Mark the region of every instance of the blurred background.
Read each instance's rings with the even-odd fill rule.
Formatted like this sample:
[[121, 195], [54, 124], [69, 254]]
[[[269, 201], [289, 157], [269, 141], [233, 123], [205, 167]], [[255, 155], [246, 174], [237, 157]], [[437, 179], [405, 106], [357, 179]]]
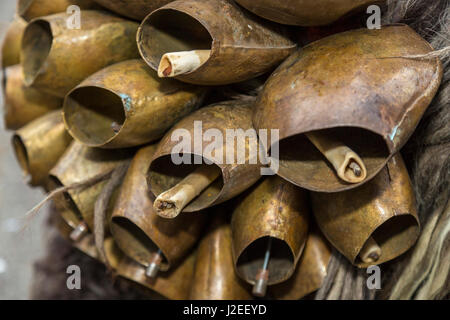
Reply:
[[[0, 299], [28, 299], [29, 290], [31, 283], [33, 262], [44, 253], [43, 229], [47, 209], [43, 208], [33, 220], [26, 222], [26, 229], [22, 230], [25, 224], [24, 214], [43, 198], [43, 192], [38, 189], [32, 189], [25, 184], [21, 171], [15, 159], [10, 142], [12, 133], [5, 131], [3, 120], [3, 93], [0, 92], [1, 96], [2, 112], [0, 124]], [[14, 0], [1, 0], [0, 5], [0, 37], [2, 42], [8, 25], [14, 16], [16, 4]]]

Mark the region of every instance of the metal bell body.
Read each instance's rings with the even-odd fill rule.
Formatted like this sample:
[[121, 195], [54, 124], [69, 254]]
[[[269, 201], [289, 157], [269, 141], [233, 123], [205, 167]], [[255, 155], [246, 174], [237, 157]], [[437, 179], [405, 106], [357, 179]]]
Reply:
[[154, 71], [149, 68], [141, 59], [121, 62], [108, 67], [92, 75], [82, 82], [68, 94], [64, 102], [64, 120], [69, 133], [77, 140], [88, 146], [106, 148], [121, 148], [139, 145], [160, 139], [167, 129], [199, 106], [203, 99], [206, 89], [182, 83], [172, 79], [159, 79]]
[[72, 140], [65, 130], [62, 118], [61, 113], [58, 109], [31, 122], [16, 132], [12, 139], [12, 143], [15, 154], [25, 176], [29, 178], [28, 183], [33, 186], [47, 186], [49, 172], [61, 157]]
[[194, 273], [195, 255], [195, 251], [184, 259], [177, 267], [167, 272], [161, 274], [155, 278], [148, 278], [145, 274], [145, 268], [125, 255], [117, 246], [111, 237], [105, 241], [105, 251], [109, 264], [115, 269], [117, 274], [123, 278], [130, 280], [152, 290], [157, 293], [166, 298], [174, 300], [184, 300], [189, 298], [190, 287]]
[[13, 21], [9, 25], [3, 40], [2, 47], [2, 68], [5, 68], [9, 66], [15, 65], [20, 63], [20, 51], [23, 33], [27, 24], [26, 21], [19, 17], [15, 17]]
[[114, 12], [132, 19], [141, 20], [145, 18], [148, 14], [174, 0], [154, 0], [150, 1], [146, 0], [130, 0], [126, 1], [120, 0], [94, 0], [95, 2], [108, 9]]
[[117, 17], [105, 12], [87, 10], [81, 12], [82, 16], [81, 29], [69, 29], [67, 23], [67, 13], [62, 13], [38, 18], [29, 23], [25, 30], [22, 43], [21, 59], [23, 67], [25, 84], [63, 98], [69, 91], [90, 75], [109, 65], [138, 57], [135, 39], [135, 33], [138, 27], [136, 23]]
[[252, 12], [262, 17], [275, 22], [288, 25], [311, 26], [327, 25], [354, 11], [365, 9], [372, 4], [379, 4], [386, 1], [374, 0], [320, 0], [316, 1], [302, 0], [286, 0], [282, 1], [270, 0], [235, 0], [241, 5]]
[[116, 200], [110, 223], [111, 232], [117, 244], [125, 254], [144, 266], [148, 266], [153, 254], [160, 249], [164, 258], [160, 267], [161, 271], [166, 271], [177, 263], [188, 254], [199, 238], [205, 222], [206, 215], [202, 213], [190, 215], [182, 215], [174, 219], [165, 219], [158, 216], [153, 209], [153, 202], [147, 187], [146, 172], [156, 149], [156, 145], [150, 145], [139, 150], [131, 163]]
[[62, 12], [66, 13], [67, 9], [72, 5], [75, 5], [84, 10], [93, 8], [98, 7], [93, 1], [89, 0], [18, 0], [17, 5], [17, 14], [28, 22], [35, 18], [45, 16]]
[[211, 54], [207, 61], [196, 70], [175, 78], [185, 82], [206, 85], [220, 85], [243, 81], [252, 78], [269, 71], [295, 50], [296, 44], [290, 40], [285, 29], [281, 26], [272, 25], [268, 22], [246, 13], [232, 1], [224, 0], [185, 0], [173, 2], [151, 13], [142, 23], [139, 29], [137, 38], [139, 50], [143, 59], [156, 71], [162, 57], [166, 52], [186, 51], [202, 49], [211, 49]]
[[[278, 174], [296, 185], [318, 192], [336, 192], [354, 188], [374, 177], [385, 165], [389, 158], [403, 146], [415, 128], [438, 89], [442, 76], [442, 67], [438, 58], [428, 59], [407, 59], [400, 56], [426, 54], [433, 50], [427, 42], [406, 25], [390, 25], [377, 30], [360, 29], [333, 35], [310, 44], [288, 58], [269, 78], [255, 106], [253, 118], [255, 129], [279, 129], [280, 167]], [[367, 179], [360, 183], [350, 184], [340, 180], [321, 153], [307, 140], [304, 133], [325, 129], [332, 135], [339, 138], [359, 154], [367, 167]]]
[[234, 271], [233, 264], [231, 230], [230, 226], [225, 220], [223, 215], [216, 215], [213, 221], [208, 229], [208, 233], [203, 237], [197, 249], [195, 269], [189, 299], [198, 300], [247, 300], [251, 299], [250, 289], [243, 281], [239, 279]]
[[[197, 165], [189, 164], [176, 165], [172, 162], [171, 155], [178, 141], [172, 141], [172, 133], [180, 129], [189, 133], [191, 140], [191, 152], [182, 151], [186, 154], [203, 157], [221, 169], [222, 175], [209, 186], [196, 198], [184, 208], [183, 212], [193, 212], [202, 210], [230, 199], [247, 189], [260, 178], [260, 170], [261, 166], [257, 158], [253, 157], [251, 150], [258, 150], [258, 144], [257, 139], [246, 139], [250, 142], [245, 145], [245, 155], [244, 164], [227, 164], [225, 157], [227, 153], [226, 148], [226, 129], [241, 129], [245, 131], [253, 128], [251, 122], [251, 103], [239, 101], [229, 101], [215, 104], [200, 109], [178, 122], [160, 141], [147, 174], [147, 181], [151, 192], [156, 196], [171, 188], [194, 170]], [[222, 154], [224, 159], [216, 159], [205, 153], [206, 147], [212, 143], [202, 138], [202, 152], [195, 149], [194, 142], [196, 133], [195, 125], [196, 121], [201, 121], [203, 132], [212, 129], [218, 129], [224, 138], [222, 146], [215, 150], [216, 154]], [[238, 153], [238, 144], [234, 143], [234, 156]]]
[[327, 274], [327, 270], [331, 255], [331, 247], [319, 230], [313, 228], [310, 232], [304, 249], [295, 271], [291, 278], [287, 281], [269, 288], [269, 297], [278, 300], [296, 300], [301, 299], [317, 290], [321, 288]]
[[[414, 192], [404, 162], [398, 153], [389, 161], [387, 165], [373, 180], [358, 188], [340, 193], [312, 193], [313, 211], [320, 229], [333, 246], [349, 259], [351, 263], [361, 268], [365, 268], [371, 265], [378, 264], [394, 259], [409, 249], [417, 240], [420, 230], [419, 220], [417, 215]], [[361, 250], [369, 237], [373, 238], [381, 249], [381, 255], [376, 263], [364, 263], [359, 257]]]
[[[82, 183], [94, 177], [110, 172], [119, 165], [127, 161], [133, 155], [131, 150], [114, 150], [114, 151], [90, 148], [74, 141], [50, 172], [50, 178], [52, 183], [51, 190], [63, 186], [70, 186], [76, 183]], [[108, 181], [102, 181], [92, 186], [81, 189], [73, 189], [68, 191], [62, 196], [55, 199], [59, 207], [65, 208], [73, 212], [72, 217], [77, 220], [68, 224], [77, 225], [81, 222], [85, 222], [91, 231], [94, 230], [94, 208], [97, 198]]]
[[22, 127], [31, 121], [36, 119], [53, 110], [58, 109], [62, 106], [63, 99], [42, 92], [32, 87], [27, 87], [23, 82], [23, 78], [22, 67], [19, 65], [14, 65], [6, 68], [4, 72], [4, 89], [4, 123], [6, 128], [12, 130], [16, 130]]
[[306, 194], [303, 190], [276, 176], [266, 178], [253, 187], [240, 198], [233, 212], [231, 224], [233, 243], [233, 258], [236, 272], [242, 279], [251, 284], [255, 283], [256, 272], [263, 264], [265, 245], [265, 241], [268, 237], [272, 237], [272, 246], [270, 260], [268, 267], [269, 273], [268, 286], [285, 281], [291, 277], [302, 254], [308, 235], [309, 213]]

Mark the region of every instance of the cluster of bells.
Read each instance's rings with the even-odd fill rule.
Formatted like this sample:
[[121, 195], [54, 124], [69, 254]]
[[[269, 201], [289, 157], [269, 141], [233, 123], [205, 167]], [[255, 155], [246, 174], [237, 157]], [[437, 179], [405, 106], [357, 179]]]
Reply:
[[[389, 25], [377, 30], [355, 29], [325, 37], [299, 48], [291, 32], [308, 32], [308, 26], [328, 25], [377, 1], [315, 1], [185, 0], [126, 1], [112, 0], [18, 0], [19, 17], [10, 26], [3, 48], [5, 125], [15, 131], [12, 142], [17, 158], [31, 185], [50, 191], [79, 184], [105, 174], [130, 161], [126, 176], [111, 198], [106, 219], [105, 253], [109, 264], [120, 276], [133, 280], [171, 299], [247, 299], [257, 295], [277, 299], [298, 299], [320, 288], [326, 274], [332, 245], [355, 265], [362, 268], [392, 260], [409, 249], [415, 242], [420, 230], [412, 187], [399, 150], [409, 138], [439, 87], [443, 71], [438, 58], [424, 60], [407, 58], [432, 52], [433, 48], [407, 25]], [[172, 133], [179, 128], [194, 134], [194, 121], [202, 121], [204, 131], [215, 128], [226, 135], [226, 129], [279, 129], [279, 137], [263, 147], [268, 153], [275, 144], [279, 144], [278, 175], [261, 177], [261, 163], [250, 157], [252, 148], [259, 148], [257, 139], [248, 139], [245, 164], [234, 165], [212, 158], [210, 154], [197, 154], [213, 164], [174, 165], [170, 157], [178, 141], [171, 139]], [[108, 180], [101, 180], [84, 188], [71, 188], [54, 199], [60, 213], [59, 228], [77, 248], [100, 259], [93, 241], [95, 203]], [[203, 105], [213, 85], [226, 85], [251, 79], [275, 69], [256, 100], [235, 100]], [[71, 3], [81, 6], [81, 29], [68, 29], [66, 9]], [[211, 142], [203, 141], [203, 151]]]

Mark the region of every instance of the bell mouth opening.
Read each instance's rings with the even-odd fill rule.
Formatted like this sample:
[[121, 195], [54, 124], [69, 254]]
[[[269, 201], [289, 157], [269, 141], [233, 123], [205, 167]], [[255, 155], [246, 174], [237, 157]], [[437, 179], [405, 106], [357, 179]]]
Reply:
[[[201, 166], [205, 166], [205, 159], [199, 155], [189, 154], [191, 164], [175, 164], [172, 160], [171, 155], [166, 155], [158, 158], [153, 161], [148, 172], [147, 179], [148, 185], [150, 190], [156, 197], [162, 193], [170, 189], [180, 182], [183, 179]], [[216, 179], [184, 208], [181, 212], [195, 212], [207, 208], [213, 204], [220, 195], [224, 185], [223, 177], [222, 174]], [[193, 164], [201, 159], [203, 164]], [[217, 167], [221, 168], [215, 164], [211, 164]]]
[[[319, 132], [343, 143], [361, 157], [366, 169], [366, 177], [362, 182], [356, 183], [350, 183], [345, 181], [339, 177], [337, 172], [329, 161], [310, 140], [305, 133], [295, 135], [279, 140], [279, 168], [278, 175], [298, 186], [317, 192], [338, 192], [354, 188], [371, 179], [385, 166], [390, 156], [389, 150], [383, 137], [375, 133], [365, 129], [354, 127], [338, 127], [308, 132], [308, 134]], [[272, 153], [273, 144], [268, 152]]]
[[[294, 260], [294, 256], [289, 246], [285, 241], [272, 237], [270, 256], [267, 268], [269, 272], [268, 277], [268, 285], [273, 285], [285, 281], [293, 273], [295, 265]], [[239, 274], [249, 283], [254, 284], [256, 277], [263, 266], [268, 245], [269, 236], [264, 236], [254, 241], [243, 250], [236, 262], [236, 268]]]
[[86, 145], [92, 147], [99, 147], [105, 145], [117, 136], [125, 122], [126, 118], [124, 107], [124, 101], [119, 95], [107, 89], [93, 86], [75, 88], [66, 98], [63, 109], [63, 113], [64, 121], [69, 132], [74, 138]]
[[[134, 223], [127, 218], [117, 216], [112, 218], [110, 228], [116, 242], [120, 249], [128, 256], [143, 266], [148, 267], [153, 258], [154, 254], [156, 254], [160, 248], [145, 234], [145, 232]], [[162, 259], [161, 266], [161, 270], [166, 271], [170, 268], [170, 263], [162, 251], [161, 252]]]
[[[205, 26], [195, 18], [186, 13], [171, 9], [159, 9], [147, 17], [140, 26], [138, 33], [138, 47], [142, 57], [155, 71], [158, 71], [161, 62], [168, 64], [168, 59], [161, 60], [166, 53], [188, 52], [198, 50], [212, 50], [213, 38]], [[210, 55], [206, 60], [201, 60], [200, 65], [184, 74], [188, 74], [198, 69], [209, 60]]]
[[14, 152], [17, 160], [21, 168], [24, 175], [27, 176], [31, 174], [30, 169], [28, 153], [27, 149], [21, 137], [17, 134], [15, 134], [12, 139], [12, 143]]
[[[64, 214], [62, 214], [62, 218], [65, 220], [68, 225], [74, 229], [83, 221], [82, 215], [72, 197], [68, 192], [64, 192], [53, 197], [57, 208], [64, 211]], [[50, 174], [48, 185], [49, 190], [53, 191], [59, 188], [64, 187], [64, 184], [55, 176]]]
[[419, 236], [420, 228], [417, 220], [412, 214], [400, 214], [389, 219], [379, 226], [371, 235], [372, 238], [381, 249], [381, 254], [378, 260], [373, 263], [366, 263], [362, 261], [359, 255], [354, 259], [354, 263], [361, 268], [365, 268], [375, 264], [377, 265], [391, 260], [401, 255], [413, 246]]
[[46, 61], [51, 49], [53, 41], [53, 36], [50, 24], [44, 20], [34, 20], [25, 29], [22, 41], [22, 54], [21, 58], [24, 76], [24, 83], [28, 86], [32, 85], [36, 78], [37, 78], [44, 68]]

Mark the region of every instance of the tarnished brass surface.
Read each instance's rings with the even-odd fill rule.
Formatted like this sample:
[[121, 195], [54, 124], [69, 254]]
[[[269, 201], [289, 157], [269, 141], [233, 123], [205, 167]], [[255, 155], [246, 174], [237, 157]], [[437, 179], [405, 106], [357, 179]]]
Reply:
[[222, 214], [216, 214], [213, 221], [208, 228], [208, 232], [202, 239], [197, 250], [194, 278], [192, 284], [189, 299], [198, 300], [248, 300], [252, 298], [249, 287], [236, 276], [233, 266], [231, 231], [230, 226], [225, 220]]
[[356, 187], [361, 184], [348, 184], [339, 179], [320, 152], [304, 137], [303, 133], [317, 130], [326, 129], [334, 136], [340, 139], [360, 155], [367, 168], [367, 178], [363, 183], [372, 178], [384, 167], [389, 157], [400, 149], [412, 133], [438, 89], [442, 75], [442, 67], [439, 59], [424, 60], [399, 58], [399, 56], [429, 53], [432, 49], [428, 43], [406, 25], [391, 25], [378, 30], [361, 29], [333, 35], [308, 45], [291, 56], [271, 75], [255, 106], [253, 120], [256, 129], [280, 129], [280, 166], [279, 175], [297, 185], [314, 191], [329, 192], [336, 192]]
[[64, 120], [70, 134], [77, 140], [91, 147], [114, 148], [120, 148], [134, 146], [157, 140], [163, 136], [164, 132], [179, 120], [197, 108], [201, 103], [206, 92], [206, 88], [196, 87], [171, 79], [159, 79], [156, 73], [147, 66], [141, 59], [121, 62], [108, 67], [96, 73], [85, 80], [69, 93], [64, 102]]
[[60, 108], [62, 105], [62, 99], [42, 92], [34, 88], [25, 86], [23, 79], [22, 67], [18, 65], [7, 67], [4, 73], [3, 87], [4, 95], [4, 121], [6, 129], [16, 130], [22, 127], [31, 121], [38, 118], [51, 111]]
[[[70, 186], [76, 183], [84, 182], [96, 176], [107, 173], [133, 156], [133, 150], [106, 150], [90, 148], [74, 141], [55, 166], [50, 172], [51, 188], [52, 189], [62, 186]], [[86, 222], [90, 230], [93, 230], [94, 211], [95, 201], [105, 185], [107, 181], [102, 181], [88, 188], [69, 190], [64, 195], [55, 199], [59, 207], [63, 207], [74, 212], [80, 219]]]
[[49, 15], [62, 12], [66, 13], [67, 8], [72, 5], [76, 5], [82, 10], [98, 7], [95, 3], [90, 0], [17, 0], [17, 14], [27, 21], [29, 21], [35, 18]]
[[166, 53], [171, 52], [210, 49], [211, 54], [208, 60], [196, 70], [175, 78], [187, 82], [206, 85], [216, 85], [232, 83], [247, 80], [269, 71], [295, 50], [296, 44], [290, 40], [283, 26], [269, 24], [271, 23], [243, 11], [233, 1], [223, 0], [185, 0], [172, 2], [153, 12], [142, 22], [137, 35], [138, 45], [142, 58], [156, 71], [162, 57]]
[[105, 249], [107, 258], [110, 264], [117, 272], [122, 277], [131, 280], [144, 286], [156, 292], [169, 299], [178, 300], [188, 299], [192, 280], [194, 272], [195, 252], [194, 252], [184, 259], [179, 266], [167, 272], [161, 274], [154, 279], [148, 278], [145, 274], [145, 268], [140, 265], [129, 258], [121, 252], [111, 237], [105, 241]]
[[109, 65], [138, 57], [135, 36], [138, 25], [134, 22], [117, 17], [105, 12], [87, 10], [82, 12], [82, 18], [81, 29], [67, 29], [67, 13], [62, 13], [38, 18], [29, 23], [24, 32], [22, 45], [21, 58], [23, 67], [25, 84], [30, 85], [60, 97], [64, 97], [69, 91], [90, 75]]
[[132, 19], [141, 20], [145, 18], [148, 14], [157, 9], [174, 0], [126, 0], [128, 1], [120, 0], [93, 0], [96, 2], [106, 8], [112, 11]]
[[360, 10], [365, 11], [367, 7], [373, 4], [380, 4], [386, 2], [379, 0], [319, 0], [315, 1], [307, 0], [285, 0], [281, 1], [277, 0], [236, 0], [239, 4], [256, 14], [267, 19], [283, 24], [306, 26], [310, 26], [327, 25], [354, 11]]
[[264, 179], [238, 199], [236, 207], [233, 212], [231, 223], [233, 242], [233, 258], [236, 271], [239, 276], [249, 283], [254, 284], [256, 275], [263, 264], [265, 250], [268, 236], [273, 238], [270, 260], [268, 266], [269, 274], [268, 285], [280, 283], [287, 280], [293, 273], [303, 250], [308, 235], [309, 211], [306, 193], [299, 188], [276, 176], [271, 176]]
[[[381, 171], [373, 180], [358, 188], [340, 193], [312, 193], [313, 210], [320, 229], [331, 243], [356, 266], [364, 268], [374, 264], [379, 264], [394, 259], [406, 251], [415, 243], [420, 231], [420, 227], [415, 205], [415, 195], [405, 165], [400, 155], [396, 154], [388, 163], [386, 168]], [[380, 258], [376, 263], [367, 264], [362, 262], [358, 255], [370, 236], [378, 243], [382, 251]]]
[[295, 300], [300, 299], [313, 292], [320, 289], [327, 274], [327, 269], [331, 254], [331, 249], [329, 244], [320, 231], [313, 228], [310, 232], [304, 250], [293, 275], [289, 280], [277, 285], [270, 287], [268, 295], [270, 298], [282, 300]]
[[160, 269], [166, 271], [183, 258], [195, 244], [200, 236], [207, 216], [203, 213], [198, 213], [180, 216], [175, 219], [165, 219], [158, 216], [153, 209], [153, 203], [147, 186], [146, 173], [157, 145], [150, 145], [139, 150], [133, 160], [121, 187], [113, 212], [110, 227], [117, 244], [127, 255], [144, 266], [148, 266], [153, 254], [160, 249], [164, 257]]
[[2, 47], [2, 68], [5, 68], [9, 66], [15, 65], [20, 63], [20, 52], [21, 44], [23, 33], [27, 24], [26, 21], [19, 17], [15, 17], [13, 21], [9, 25], [3, 40]]
[[[120, 250], [115, 243], [112, 237], [107, 237], [104, 243], [106, 256], [110, 266], [115, 271], [117, 276], [130, 280], [137, 284], [141, 285], [161, 295], [152, 298], [160, 299], [165, 298], [179, 300], [189, 298], [189, 292], [194, 272], [195, 253], [190, 254], [178, 267], [161, 275], [153, 281], [145, 276], [145, 269], [125, 255]], [[89, 233], [77, 242], [71, 242], [75, 247], [87, 255], [104, 263], [100, 257], [96, 248], [93, 234]], [[73, 229], [59, 216], [55, 216], [54, 224], [64, 238], [70, 241], [69, 236]]]
[[64, 152], [72, 140], [65, 130], [60, 111], [58, 109], [31, 122], [16, 132], [12, 139], [12, 143], [15, 154], [24, 174], [27, 178], [29, 184], [33, 186], [45, 186], [48, 180], [48, 176], [49, 172]]
[[[175, 125], [163, 138], [159, 143], [148, 172], [147, 179], [150, 191], [156, 196], [174, 186], [190, 173], [194, 171], [197, 165], [193, 164], [184, 164], [178, 165], [174, 164], [171, 158], [172, 153], [177, 154], [182, 151], [174, 147], [179, 144], [178, 140], [172, 141], [171, 137], [173, 132], [178, 129], [185, 129], [191, 136], [191, 151], [182, 150], [183, 154], [191, 156], [202, 157], [222, 169], [222, 175], [187, 206], [182, 212], [195, 212], [228, 200], [245, 190], [258, 180], [260, 176], [260, 165], [257, 156], [258, 144], [255, 131], [255, 137], [251, 139], [246, 139], [247, 144], [239, 143], [229, 144], [228, 148], [234, 148], [235, 161], [238, 153], [238, 147], [245, 151], [244, 164], [227, 164], [226, 157], [227, 152], [226, 139], [227, 135], [226, 130], [241, 129], [245, 131], [252, 128], [251, 121], [251, 103], [239, 101], [229, 101], [215, 104], [198, 110], [185, 118]], [[222, 144], [216, 142], [215, 156], [205, 153], [206, 147], [213, 142], [202, 140], [202, 151], [196, 150], [194, 146], [194, 136], [202, 132], [195, 133], [195, 121], [202, 121], [203, 134], [210, 129], [217, 129], [223, 136]], [[224, 158], [219, 158], [221, 153]]]

